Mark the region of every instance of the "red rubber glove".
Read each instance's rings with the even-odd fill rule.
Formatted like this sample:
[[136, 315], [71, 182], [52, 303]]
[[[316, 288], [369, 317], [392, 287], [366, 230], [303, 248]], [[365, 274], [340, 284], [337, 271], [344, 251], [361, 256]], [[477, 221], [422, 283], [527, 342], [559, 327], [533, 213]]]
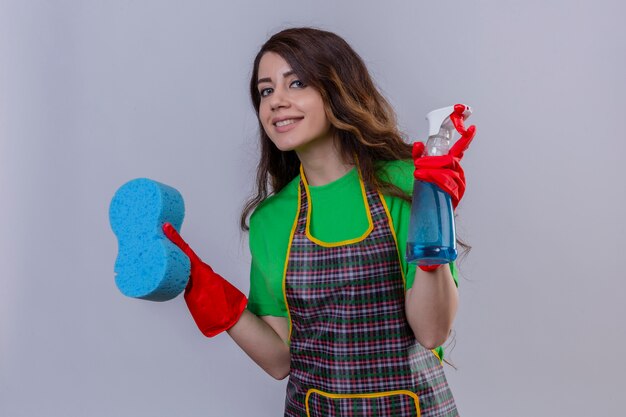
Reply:
[[189, 282], [185, 290], [184, 297], [190, 312], [201, 332], [208, 337], [212, 337], [230, 328], [237, 323], [247, 304], [247, 299], [244, 294], [218, 274], [213, 271], [211, 267], [202, 261], [189, 246], [170, 223], [164, 223], [163, 228], [166, 237], [179, 247], [189, 258], [191, 262], [191, 269]]
[[[450, 118], [456, 129], [461, 135], [460, 139], [452, 146], [447, 155], [437, 156], [423, 156], [425, 145], [421, 142], [415, 142], [413, 146], [413, 156], [415, 168], [414, 175], [415, 179], [435, 184], [450, 195], [453, 207], [456, 208], [464, 194], [466, 187], [464, 172], [460, 164], [465, 151], [469, 146], [475, 135], [475, 126], [473, 125], [466, 129], [464, 128], [463, 113], [466, 109], [466, 105], [456, 104]], [[420, 266], [421, 270], [432, 271], [439, 267], [439, 265], [431, 265], [429, 266]]]
[[475, 126], [473, 125], [466, 129], [464, 127], [462, 115], [466, 107], [461, 104], [454, 105], [454, 111], [450, 117], [457, 131], [461, 134], [461, 138], [452, 146], [447, 155], [437, 156], [423, 156], [425, 145], [421, 142], [415, 142], [413, 146], [413, 156], [415, 168], [414, 175], [415, 179], [435, 184], [451, 196], [453, 207], [456, 208], [462, 197], [465, 191], [465, 178], [463, 170], [460, 163], [465, 151], [469, 146], [475, 135]]

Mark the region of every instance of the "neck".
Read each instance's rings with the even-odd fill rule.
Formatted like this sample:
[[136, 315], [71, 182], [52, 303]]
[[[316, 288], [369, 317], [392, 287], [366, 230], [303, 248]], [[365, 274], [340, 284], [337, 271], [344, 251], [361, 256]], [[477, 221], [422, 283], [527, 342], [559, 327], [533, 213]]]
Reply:
[[317, 144], [318, 146], [306, 149], [298, 149], [296, 152], [302, 164], [309, 185], [316, 186], [324, 185], [334, 181], [345, 175], [354, 165], [354, 163], [344, 161], [334, 138], [330, 137], [329, 140]]

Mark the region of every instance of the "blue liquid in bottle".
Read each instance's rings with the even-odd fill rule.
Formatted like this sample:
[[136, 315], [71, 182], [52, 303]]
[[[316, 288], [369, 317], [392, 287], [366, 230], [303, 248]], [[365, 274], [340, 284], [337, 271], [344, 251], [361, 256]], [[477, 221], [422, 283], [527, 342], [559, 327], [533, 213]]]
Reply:
[[415, 263], [419, 265], [431, 265], [444, 264], [454, 261], [457, 256], [453, 211], [450, 196], [434, 184], [416, 180], [414, 183], [412, 207], [408, 233], [406, 258], [408, 262]]

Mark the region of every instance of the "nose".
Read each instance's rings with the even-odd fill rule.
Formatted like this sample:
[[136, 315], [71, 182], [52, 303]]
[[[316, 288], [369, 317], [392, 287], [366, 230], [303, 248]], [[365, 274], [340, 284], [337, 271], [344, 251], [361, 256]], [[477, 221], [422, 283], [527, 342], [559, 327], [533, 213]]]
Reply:
[[273, 111], [278, 109], [282, 107], [289, 107], [289, 102], [287, 98], [286, 93], [281, 86], [276, 87], [270, 97], [270, 106]]

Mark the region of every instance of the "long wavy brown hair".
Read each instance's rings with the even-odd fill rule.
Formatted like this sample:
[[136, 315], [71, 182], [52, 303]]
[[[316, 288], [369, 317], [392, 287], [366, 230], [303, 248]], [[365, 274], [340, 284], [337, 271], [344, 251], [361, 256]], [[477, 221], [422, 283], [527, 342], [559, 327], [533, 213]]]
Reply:
[[[392, 108], [376, 87], [362, 59], [345, 40], [333, 33], [313, 28], [290, 28], [275, 34], [262, 46], [255, 58], [250, 83], [250, 96], [258, 117], [261, 98], [257, 87], [259, 62], [266, 52], [275, 52], [286, 61], [304, 84], [317, 90], [322, 96], [325, 112], [338, 143], [343, 161], [354, 163], [355, 156], [364, 182], [387, 194], [410, 201], [410, 197], [400, 189], [379, 176], [377, 170], [379, 162], [411, 158], [411, 145], [405, 142], [396, 126], [396, 115]], [[281, 152], [269, 138], [259, 120], [260, 148], [260, 161], [256, 172], [256, 194], [246, 202], [240, 221], [242, 230], [248, 231], [247, 217], [270, 194], [277, 193], [299, 174], [300, 161], [294, 151]]]

